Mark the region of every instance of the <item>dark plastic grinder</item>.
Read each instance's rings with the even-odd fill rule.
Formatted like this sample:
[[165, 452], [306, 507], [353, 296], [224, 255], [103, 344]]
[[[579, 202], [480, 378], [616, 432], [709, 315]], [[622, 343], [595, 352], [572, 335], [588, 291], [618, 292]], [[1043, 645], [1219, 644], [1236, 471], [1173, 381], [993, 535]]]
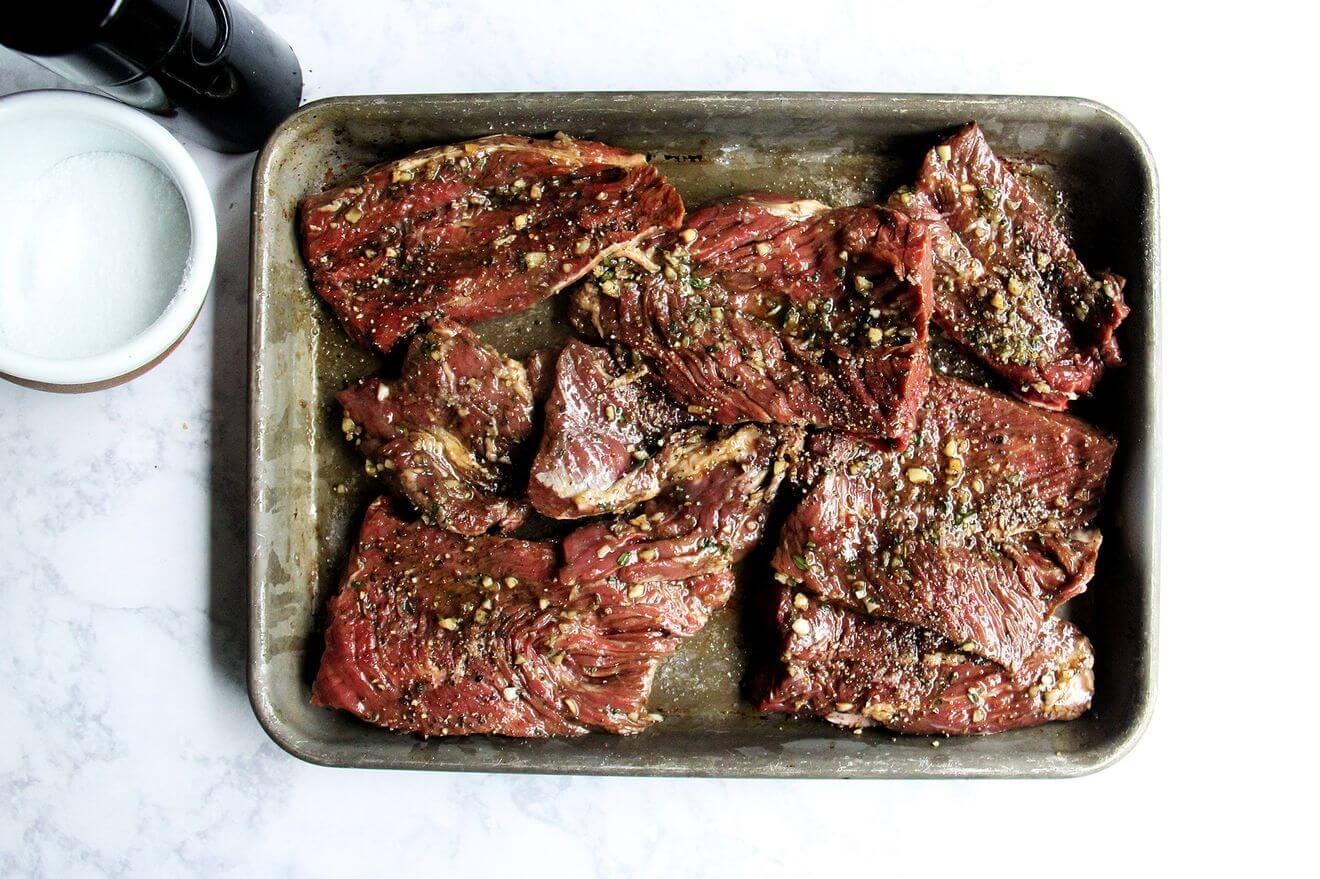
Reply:
[[142, 110], [162, 116], [172, 131], [223, 152], [246, 152], [259, 148], [275, 127], [297, 108], [301, 100], [302, 74], [293, 49], [241, 6], [222, 0], [49, 0], [41, 3], [14, 3], [0, 14], [0, 43], [79, 85], [92, 88]]

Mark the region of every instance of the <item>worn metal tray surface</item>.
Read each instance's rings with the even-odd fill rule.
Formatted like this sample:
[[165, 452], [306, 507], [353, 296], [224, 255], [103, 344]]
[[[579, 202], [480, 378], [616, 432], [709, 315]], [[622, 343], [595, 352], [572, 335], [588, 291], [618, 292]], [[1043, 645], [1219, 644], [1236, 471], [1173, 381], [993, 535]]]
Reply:
[[[259, 721], [282, 747], [306, 760], [343, 766], [654, 775], [822, 777], [959, 777], [1076, 775], [1107, 766], [1132, 747], [1151, 712], [1154, 688], [1158, 530], [1158, 270], [1156, 185], [1151, 160], [1138, 135], [1115, 113], [1089, 101], [1061, 98], [837, 94], [657, 94], [407, 95], [332, 99], [303, 107], [275, 133], [258, 160], [254, 179], [251, 326], [251, 624], [249, 688]], [[1132, 314], [1120, 333], [1127, 366], [1112, 372], [1079, 411], [1119, 436], [1120, 448], [1103, 522], [1105, 540], [1095, 581], [1070, 611], [1096, 644], [1098, 689], [1093, 711], [1076, 721], [987, 737], [933, 740], [868, 731], [858, 736], [815, 720], [758, 714], [740, 695], [748, 628], [735, 601], [661, 668], [652, 703], [667, 719], [638, 736], [525, 741], [486, 737], [431, 739], [390, 733], [309, 703], [310, 685], [320, 653], [319, 618], [373, 486], [341, 435], [329, 402], [335, 390], [380, 366], [376, 357], [353, 347], [311, 291], [298, 253], [294, 221], [298, 199], [371, 164], [421, 147], [504, 131], [534, 134], [563, 131], [648, 153], [691, 205], [752, 188], [772, 189], [842, 205], [881, 197], [914, 175], [922, 152], [955, 125], [977, 119], [998, 151], [1037, 162], [1064, 195], [1081, 256], [1093, 268], [1111, 268], [1127, 277]], [[481, 334], [515, 357], [565, 333], [558, 303], [550, 301], [527, 313], [477, 326]], [[740, 592], [765, 587], [769, 570], [753, 561], [743, 567]]]

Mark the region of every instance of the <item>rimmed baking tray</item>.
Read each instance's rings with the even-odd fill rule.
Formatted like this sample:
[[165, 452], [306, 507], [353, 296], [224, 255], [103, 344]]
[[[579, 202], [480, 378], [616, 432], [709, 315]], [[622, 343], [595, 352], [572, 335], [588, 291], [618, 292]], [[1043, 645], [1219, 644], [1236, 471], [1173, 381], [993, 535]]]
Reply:
[[[1157, 190], [1153, 162], [1139, 135], [1113, 110], [1075, 98], [857, 94], [697, 93], [591, 93], [337, 97], [307, 105], [283, 124], [264, 148], [254, 171], [251, 279], [251, 601], [249, 691], [257, 717], [274, 740], [291, 753], [311, 762], [352, 767], [650, 775], [817, 777], [1044, 777], [1082, 774], [1107, 766], [1131, 748], [1150, 717], [1154, 695], [1159, 532], [1159, 307]], [[841, 204], [882, 197], [914, 174], [923, 151], [961, 122], [978, 120], [999, 152], [1031, 160], [1063, 192], [1081, 256], [1093, 269], [1110, 268], [1127, 277], [1132, 314], [1119, 333], [1127, 366], [1111, 372], [1081, 413], [1116, 434], [1121, 444], [1102, 523], [1105, 539], [1095, 580], [1071, 612], [1096, 645], [1097, 694], [1093, 710], [1079, 720], [987, 737], [955, 739], [851, 734], [821, 722], [759, 714], [741, 696], [745, 628], [736, 601], [662, 668], [652, 703], [667, 719], [639, 736], [522, 741], [488, 737], [422, 739], [388, 732], [308, 703], [320, 649], [319, 616], [367, 498], [376, 492], [340, 435], [329, 397], [350, 381], [379, 367], [378, 359], [349, 345], [331, 315], [312, 294], [298, 253], [294, 222], [298, 199], [368, 165], [424, 146], [500, 132], [547, 133], [560, 130], [648, 153], [692, 205], [747, 189], [771, 189]], [[478, 326], [478, 331], [517, 357], [565, 331], [553, 300], [523, 315]], [[740, 591], [768, 582], [768, 570], [745, 565]]]

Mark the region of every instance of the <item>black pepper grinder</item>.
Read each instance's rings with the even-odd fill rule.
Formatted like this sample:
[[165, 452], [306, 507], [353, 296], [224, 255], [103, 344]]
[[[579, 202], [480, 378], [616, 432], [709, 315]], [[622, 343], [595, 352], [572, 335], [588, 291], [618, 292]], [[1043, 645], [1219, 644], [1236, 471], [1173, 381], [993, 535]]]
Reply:
[[133, 106], [166, 117], [166, 124], [178, 133], [222, 152], [246, 152], [259, 148], [276, 126], [300, 105], [303, 77], [294, 51], [247, 10], [227, 0], [48, 0], [40, 3], [9, 3], [0, 15], [0, 42], [75, 83], [93, 88]]

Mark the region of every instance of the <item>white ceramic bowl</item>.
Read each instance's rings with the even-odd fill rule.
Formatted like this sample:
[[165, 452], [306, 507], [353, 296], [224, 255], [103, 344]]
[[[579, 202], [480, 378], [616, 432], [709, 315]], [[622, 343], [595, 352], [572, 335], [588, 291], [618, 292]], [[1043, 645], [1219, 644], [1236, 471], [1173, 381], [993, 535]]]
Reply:
[[78, 390], [108, 386], [139, 374], [170, 351], [188, 331], [203, 305], [214, 271], [217, 242], [216, 219], [210, 193], [195, 162], [176, 139], [148, 115], [107, 98], [72, 91], [35, 91], [0, 97], [0, 168], [11, 180], [39, 174], [68, 157], [89, 152], [106, 151], [128, 153], [152, 164], [170, 179], [181, 194], [191, 226], [189, 259], [177, 293], [159, 317], [141, 332], [115, 348], [93, 356], [70, 359], [43, 358], [6, 347], [0, 336], [0, 374], [24, 384], [53, 389]]

